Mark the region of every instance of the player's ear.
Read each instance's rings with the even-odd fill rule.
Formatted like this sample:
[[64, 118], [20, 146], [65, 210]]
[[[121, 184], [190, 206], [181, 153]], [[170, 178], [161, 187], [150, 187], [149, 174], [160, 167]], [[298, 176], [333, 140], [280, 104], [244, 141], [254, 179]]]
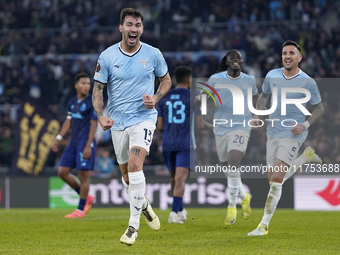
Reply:
[[122, 32], [123, 26], [121, 25], [119, 25], [119, 29], [121, 33]]
[[300, 63], [303, 57], [301, 53], [298, 59], [298, 63]]

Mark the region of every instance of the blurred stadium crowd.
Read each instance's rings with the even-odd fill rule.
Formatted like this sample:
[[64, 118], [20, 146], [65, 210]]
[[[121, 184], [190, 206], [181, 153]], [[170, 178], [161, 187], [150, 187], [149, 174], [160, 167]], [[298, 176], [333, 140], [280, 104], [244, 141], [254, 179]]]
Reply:
[[[296, 40], [302, 46], [304, 57], [300, 67], [313, 78], [339, 78], [340, 68], [340, 39], [339, 6], [334, 1], [318, 0], [274, 0], [270, 1], [250, 0], [231, 1], [221, 0], [201, 1], [179, 0], [147, 0], [139, 1], [107, 0], [14, 0], [10, 1], [0, 0], [0, 166], [9, 166], [14, 148], [14, 136], [13, 127], [18, 124], [16, 120], [17, 110], [25, 95], [38, 99], [45, 106], [59, 116], [60, 121], [64, 121], [66, 101], [76, 93], [73, 87], [73, 78], [77, 72], [88, 72], [92, 77], [98, 55], [102, 50], [122, 39], [118, 28], [120, 10], [127, 6], [133, 6], [143, 11], [145, 18], [143, 41], [159, 48], [163, 53], [167, 61], [171, 76], [175, 67], [179, 65], [190, 65], [194, 71], [194, 78], [207, 77], [218, 71], [219, 62], [227, 50], [234, 48], [240, 50], [245, 57], [245, 72], [262, 79], [269, 70], [281, 66], [281, 45], [286, 39]], [[340, 112], [339, 91], [320, 88], [326, 110], [324, 119], [310, 134], [307, 143], [313, 145], [326, 163], [340, 162], [340, 139], [337, 133], [340, 128]], [[248, 164], [265, 163], [265, 134], [263, 130], [253, 132], [243, 163]], [[156, 132], [150, 154], [145, 164], [162, 165], [161, 133]], [[197, 130], [200, 138], [198, 146], [202, 151], [206, 150], [208, 144], [214, 144], [213, 135], [208, 131]], [[99, 154], [112, 148], [110, 137], [105, 133], [99, 135]], [[58, 156], [51, 156], [48, 165], [56, 164]], [[202, 155], [197, 155], [203, 163], [212, 160]], [[332, 15], [336, 17], [337, 22], [330, 22]]]

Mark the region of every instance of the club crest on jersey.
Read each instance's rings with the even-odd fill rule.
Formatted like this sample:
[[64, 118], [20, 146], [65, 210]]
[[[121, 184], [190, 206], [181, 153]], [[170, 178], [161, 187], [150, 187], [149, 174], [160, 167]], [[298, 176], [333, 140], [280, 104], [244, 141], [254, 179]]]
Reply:
[[143, 65], [144, 69], [146, 68], [146, 63], [150, 61], [148, 60], [140, 60], [139, 63], [140, 61]]

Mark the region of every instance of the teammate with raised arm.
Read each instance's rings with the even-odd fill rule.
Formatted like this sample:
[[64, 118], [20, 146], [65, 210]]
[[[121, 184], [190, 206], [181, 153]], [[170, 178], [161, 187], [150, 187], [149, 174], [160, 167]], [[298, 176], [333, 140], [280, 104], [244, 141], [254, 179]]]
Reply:
[[[91, 102], [91, 97], [89, 93], [91, 86], [89, 74], [84, 73], [79, 73], [75, 78], [75, 86], [77, 93], [77, 95], [71, 98], [68, 103], [68, 111], [66, 120], [64, 122], [60, 131], [52, 145], [52, 150], [56, 152], [59, 150], [59, 144], [65, 135], [71, 130], [71, 138], [62, 155], [59, 165], [58, 176], [66, 183], [77, 192], [80, 196], [78, 207], [75, 211], [69, 214], [65, 215], [65, 218], [83, 218], [87, 214], [91, 207], [94, 200], [94, 196], [88, 195], [90, 183], [90, 171], [93, 171], [96, 151], [95, 133], [97, 128], [97, 118]], [[80, 184], [75, 176], [70, 173], [73, 168], [77, 169], [77, 174], [80, 180]]]
[[[281, 113], [281, 107], [277, 107], [275, 111], [269, 117], [274, 122], [268, 122], [267, 129], [266, 160], [269, 167], [268, 178], [270, 188], [265, 205], [263, 218], [257, 228], [248, 234], [248, 236], [260, 236], [267, 235], [270, 221], [274, 213], [281, 196], [283, 182], [294, 174], [297, 169], [306, 163], [313, 163], [322, 164], [321, 160], [311, 147], [307, 147], [300, 157], [296, 158], [299, 150], [307, 136], [309, 126], [313, 124], [323, 115], [324, 111], [319, 90], [315, 81], [299, 68], [299, 64], [302, 59], [301, 48], [296, 42], [288, 40], [283, 43], [282, 48], [282, 61], [283, 67], [269, 71], [265, 78], [263, 85], [262, 92], [257, 102], [257, 110], [267, 110], [266, 105], [270, 95], [274, 94], [273, 90], [277, 91], [277, 106], [281, 106], [281, 98], [282, 90], [296, 88], [303, 89], [311, 95], [308, 103], [315, 107], [307, 121], [305, 115], [297, 105], [293, 104], [288, 104], [286, 110], [286, 115]], [[287, 96], [290, 100], [295, 99], [298, 101], [307, 96], [300, 92], [289, 92]], [[280, 123], [285, 120], [285, 127]], [[254, 116], [254, 120], [258, 120], [258, 116]], [[291, 127], [287, 127], [290, 123], [286, 120], [290, 120]], [[272, 97], [271, 103], [276, 99]]]
[[[140, 215], [142, 211], [148, 226], [154, 230], [160, 230], [159, 219], [152, 209], [149, 200], [145, 196], [146, 183], [143, 168], [144, 159], [149, 152], [157, 118], [156, 103], [167, 93], [171, 86], [171, 81], [166, 63], [160, 51], [153, 47], [140, 41], [143, 30], [144, 17], [141, 11], [130, 8], [126, 8], [121, 11], [119, 29], [122, 35], [122, 40], [108, 48], [100, 54], [94, 78], [95, 82], [93, 93], [93, 106], [97, 113], [99, 123], [104, 130], [111, 129], [112, 140], [117, 159], [122, 173], [122, 182], [129, 196], [130, 208], [130, 216], [128, 228], [120, 239], [121, 243], [132, 245], [136, 241], [140, 224]], [[103, 116], [103, 88], [107, 85], [109, 117]], [[154, 95], [154, 88], [155, 76], [159, 77], [160, 81], [158, 91]]]
[[214, 115], [214, 120], [227, 120], [227, 123], [220, 124], [216, 122], [213, 128], [216, 141], [216, 146], [218, 157], [222, 165], [237, 171], [227, 171], [229, 203], [227, 211], [227, 215], [225, 221], [225, 226], [227, 227], [235, 223], [237, 214], [236, 201], [238, 195], [242, 200], [241, 204], [243, 212], [243, 216], [246, 220], [250, 217], [251, 211], [250, 203], [251, 199], [251, 195], [245, 192], [241, 181], [240, 168], [241, 161], [246, 150], [250, 134], [251, 127], [247, 124], [252, 118], [252, 114], [249, 110], [246, 101], [244, 107], [245, 111], [243, 115], [233, 115], [233, 95], [230, 90], [223, 86], [232, 86], [246, 94], [250, 86], [254, 100], [257, 96], [257, 90], [255, 78], [242, 72], [243, 60], [241, 53], [237, 50], [233, 49], [228, 52], [223, 58], [220, 65], [221, 72], [212, 75], [207, 83], [214, 88], [221, 97], [222, 105], [216, 104]]

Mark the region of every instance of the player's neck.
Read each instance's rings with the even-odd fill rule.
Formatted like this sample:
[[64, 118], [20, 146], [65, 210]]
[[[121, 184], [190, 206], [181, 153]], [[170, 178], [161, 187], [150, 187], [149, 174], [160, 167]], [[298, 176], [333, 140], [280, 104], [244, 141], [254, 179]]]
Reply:
[[295, 77], [298, 73], [299, 75], [300, 69], [297, 67], [291, 70], [287, 70], [286, 68], [283, 68], [283, 74], [286, 78], [290, 78]]
[[87, 93], [86, 95], [79, 93], [77, 93], [77, 97], [79, 101], [81, 101], [89, 95]]
[[188, 86], [187, 85], [182, 83], [183, 84], [178, 84], [177, 83], [176, 88], [183, 88], [188, 89]]
[[122, 40], [119, 46], [122, 51], [126, 54], [128, 55], [132, 55], [138, 51], [141, 46], [141, 44], [139, 41], [134, 47], [130, 47], [126, 45]]
[[241, 75], [241, 71], [239, 70], [232, 70], [228, 69], [226, 72], [227, 76], [233, 79], [238, 79]]

